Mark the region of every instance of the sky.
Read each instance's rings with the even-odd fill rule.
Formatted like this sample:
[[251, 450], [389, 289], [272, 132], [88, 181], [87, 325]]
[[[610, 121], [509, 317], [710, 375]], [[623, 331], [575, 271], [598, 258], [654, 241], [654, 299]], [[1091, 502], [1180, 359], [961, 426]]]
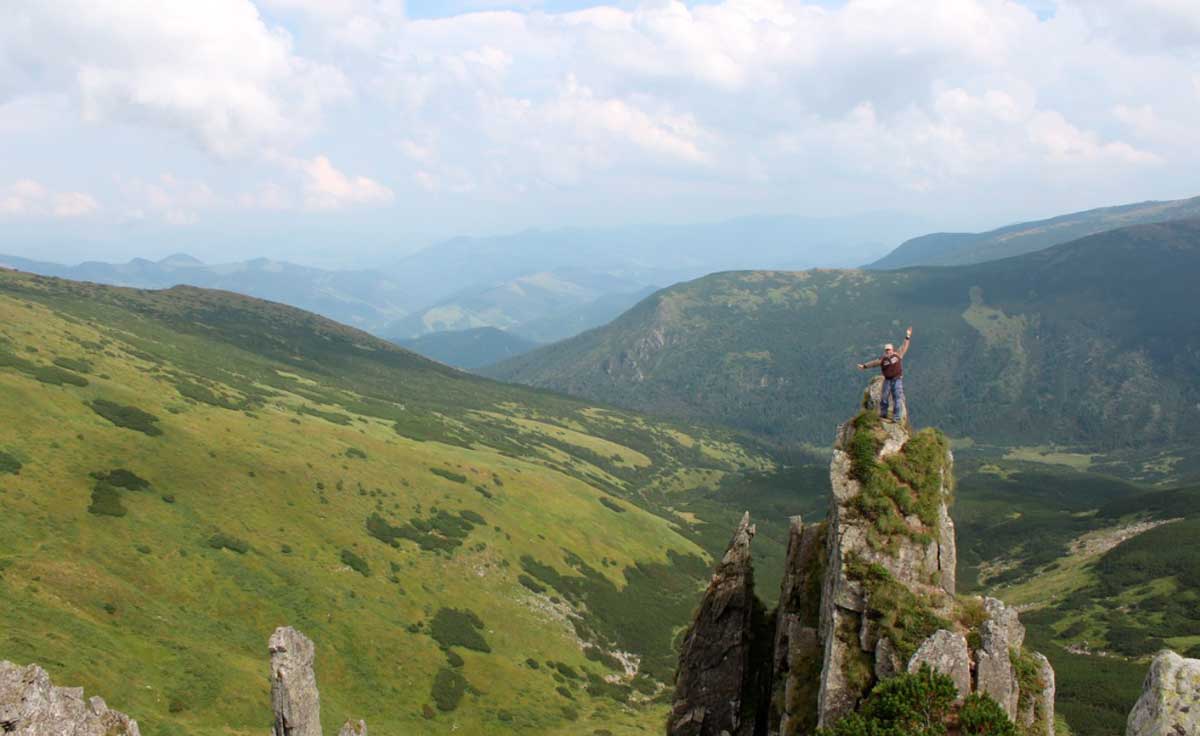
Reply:
[[444, 238], [568, 226], [703, 222], [750, 214], [841, 215], [889, 211], [926, 219], [933, 229], [980, 228], [1103, 205], [1200, 195], [1200, 4], [1192, 0], [711, 0], [689, 3], [670, 0], [144, 0], [8, 0], [0, 28], [0, 252], [59, 261], [163, 256], [182, 249], [216, 262], [260, 255], [341, 266], [382, 260]]

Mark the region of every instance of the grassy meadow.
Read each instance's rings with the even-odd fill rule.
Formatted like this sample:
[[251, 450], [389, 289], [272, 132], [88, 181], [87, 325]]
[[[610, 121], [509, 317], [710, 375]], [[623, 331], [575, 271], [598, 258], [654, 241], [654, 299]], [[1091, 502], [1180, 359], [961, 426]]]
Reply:
[[[781, 558], [786, 515], [800, 510], [793, 478], [778, 479], [771, 459], [730, 436], [470, 377], [303, 312], [228, 294], [190, 289], [144, 292], [0, 273], [0, 658], [44, 665], [57, 683], [81, 686], [137, 718], [148, 736], [261, 733], [270, 721], [266, 641], [274, 626], [292, 624], [314, 640], [326, 731], [358, 716], [383, 733], [643, 733], [661, 728], [674, 661], [672, 642], [688, 622], [714, 553], [722, 547], [745, 500], [781, 516], [763, 554]], [[824, 494], [819, 475], [812, 475], [810, 501]], [[776, 496], [746, 490], [774, 484]]]

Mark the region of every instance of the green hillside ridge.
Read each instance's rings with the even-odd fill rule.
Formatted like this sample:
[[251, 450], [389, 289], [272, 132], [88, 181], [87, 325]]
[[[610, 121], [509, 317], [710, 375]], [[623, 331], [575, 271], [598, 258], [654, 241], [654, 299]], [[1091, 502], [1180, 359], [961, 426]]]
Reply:
[[154, 293], [0, 272], [0, 539], [0, 659], [42, 664], [56, 681], [84, 687], [138, 719], [147, 736], [260, 733], [267, 717], [266, 638], [278, 624], [295, 625], [315, 641], [326, 731], [353, 715], [381, 733], [644, 733], [661, 725], [674, 659], [672, 640], [683, 627], [725, 531], [746, 504], [780, 520], [762, 527], [764, 558], [778, 566], [788, 515], [824, 492], [818, 475], [778, 469], [766, 455], [720, 431], [663, 422], [550, 394], [471, 377], [315, 315], [233, 294], [182, 287]]
[[1200, 216], [1200, 196], [1189, 199], [1147, 202], [1094, 209], [1037, 221], [1018, 223], [982, 233], [934, 233], [913, 238], [903, 243], [890, 253], [866, 267], [873, 269], [895, 269], [916, 266], [949, 266], [973, 264], [1025, 254], [1105, 231], [1133, 225], [1186, 219]]
[[1191, 311], [1195, 275], [1200, 272], [1200, 219], [1116, 230], [1020, 257], [971, 266], [880, 271], [727, 272], [662, 290], [607, 326], [521, 356], [488, 370], [490, 375], [673, 417], [723, 423], [783, 445], [805, 443], [822, 448], [859, 380], [853, 365], [880, 353], [883, 341], [898, 341], [908, 323], [917, 328], [906, 362], [905, 382], [911, 413], [920, 423], [940, 426], [951, 436], [1002, 446], [1073, 445], [1102, 450], [1153, 448], [1158, 452], [1193, 441], [1200, 432], [1192, 399], [1200, 388], [1194, 357], [1200, 350], [1200, 321], [1182, 318]]

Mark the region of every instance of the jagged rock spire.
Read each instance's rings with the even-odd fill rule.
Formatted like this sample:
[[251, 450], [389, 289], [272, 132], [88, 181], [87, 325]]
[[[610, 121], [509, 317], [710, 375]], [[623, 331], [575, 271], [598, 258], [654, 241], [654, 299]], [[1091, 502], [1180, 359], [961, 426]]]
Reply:
[[670, 736], [736, 736], [753, 734], [754, 714], [752, 709], [747, 720], [746, 707], [754, 696], [757, 681], [751, 664], [755, 622], [755, 605], [750, 546], [756, 531], [747, 512], [739, 524], [727, 549], [710, 582], [694, 622], [684, 638], [676, 680], [676, 694], [667, 729]]
[[315, 649], [313, 642], [292, 627], [278, 627], [269, 639], [271, 696], [274, 717], [272, 736], [321, 736], [319, 695], [313, 668]]
[[[952, 679], [961, 700], [974, 691], [992, 696], [1028, 736], [1053, 736], [1055, 676], [1046, 658], [1023, 649], [1024, 630], [1015, 611], [996, 599], [956, 598], [956, 545], [954, 526], [948, 510], [953, 462], [946, 439], [934, 430], [913, 433], [907, 425], [880, 422], [875, 414], [880, 387], [874, 382], [863, 397], [864, 414], [838, 428], [830, 471], [832, 494], [828, 519], [809, 526], [793, 516], [773, 635], [764, 634], [763, 616], [754, 597], [750, 550], [753, 528], [744, 516], [715, 573], [683, 645], [668, 733], [673, 736], [811, 736], [818, 726], [830, 726], [855, 709], [877, 682], [928, 666]], [[1021, 692], [1013, 657], [1017, 659], [1031, 692]]]
[[82, 688], [54, 687], [46, 671], [35, 665], [21, 667], [6, 661], [0, 661], [0, 732], [14, 736], [60, 736], [65, 733], [74, 736], [141, 736], [137, 722], [122, 713], [109, 709], [102, 698], [95, 697], [85, 700]]

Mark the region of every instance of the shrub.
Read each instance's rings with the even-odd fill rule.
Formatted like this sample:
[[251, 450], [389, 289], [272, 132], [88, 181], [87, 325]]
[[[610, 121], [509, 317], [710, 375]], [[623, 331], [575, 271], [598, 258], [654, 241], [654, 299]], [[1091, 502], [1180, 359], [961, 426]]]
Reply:
[[471, 510], [464, 510], [459, 513], [460, 518], [473, 524], [483, 526], [487, 524], [486, 519], [479, 514]]
[[625, 513], [626, 509], [620, 504], [606, 496], [601, 496], [599, 500], [601, 504], [613, 511], [620, 513]]
[[460, 483], [464, 484], [468, 481], [466, 476], [455, 472], [438, 467], [431, 467], [430, 472], [438, 476], [456, 483]]
[[21, 462], [13, 456], [3, 451], [0, 451], [0, 474], [18, 474], [23, 466]]
[[544, 593], [547, 589], [538, 583], [532, 578], [523, 573], [518, 576], [518, 581], [520, 584], [536, 594]]
[[97, 399], [87, 404], [95, 412], [117, 426], [140, 432], [149, 436], [159, 436], [163, 434], [162, 430], [156, 425], [160, 418], [134, 407], [122, 405], [102, 399]]
[[935, 671], [923, 664], [917, 673], [900, 675], [882, 682], [875, 687], [863, 703], [859, 711], [843, 718], [831, 729], [818, 729], [818, 736], [945, 736], [946, 728], [944, 722], [957, 696], [957, 689], [949, 677]]
[[122, 504], [118, 490], [107, 482], [99, 481], [94, 486], [91, 496], [91, 502], [87, 510], [92, 514], [116, 517], [122, 517], [127, 514], [127, 510]]
[[464, 661], [462, 657], [452, 650], [446, 650], [447, 663], [454, 668], [459, 668], [464, 665]]
[[362, 558], [349, 549], [343, 549], [340, 554], [340, 558], [343, 564], [358, 572], [364, 576], [370, 576], [370, 571], [368, 563]]
[[480, 631], [485, 627], [482, 621], [473, 611], [444, 608], [440, 608], [434, 617], [430, 629], [430, 636], [445, 649], [454, 646], [461, 646], [467, 649], [487, 653], [492, 651]]
[[150, 488], [150, 482], [138, 476], [133, 472], [123, 468], [118, 468], [106, 473], [94, 472], [90, 475], [99, 481], [105, 482], [115, 487], [123, 488], [127, 490], [139, 491]]
[[540, 663], [536, 660], [532, 658], [526, 658], [526, 665], [531, 669], [535, 670], [540, 669]]
[[227, 549], [238, 554], [244, 554], [249, 550], [249, 546], [246, 541], [224, 533], [218, 532], [210, 537], [207, 541], [207, 546], [216, 550]]
[[476, 485], [473, 489], [486, 499], [492, 499], [495, 495], [485, 487], [481, 485]]
[[959, 713], [960, 727], [964, 736], [1018, 736], [1017, 729], [997, 702], [985, 693], [972, 693], [965, 700]]
[[467, 683], [464, 677], [457, 671], [447, 668], [441, 668], [435, 677], [432, 688], [431, 694], [439, 710], [446, 712], [454, 711], [459, 704], [467, 688]]
[[165, 494], [160, 497], [164, 502], [170, 504], [174, 504], [176, 500], [174, 494]]
[[51, 362], [58, 367], [79, 373], [88, 374], [92, 372], [93, 368], [91, 363], [82, 359], [76, 359], [64, 357], [57, 357]]
[[368, 455], [363, 451], [355, 447], [350, 447], [345, 450], [345, 455], [350, 458], [366, 460]]
[[33, 377], [40, 382], [56, 386], [66, 384], [82, 387], [90, 385], [87, 379], [70, 371], [64, 370], [55, 366], [35, 365], [30, 372]]

